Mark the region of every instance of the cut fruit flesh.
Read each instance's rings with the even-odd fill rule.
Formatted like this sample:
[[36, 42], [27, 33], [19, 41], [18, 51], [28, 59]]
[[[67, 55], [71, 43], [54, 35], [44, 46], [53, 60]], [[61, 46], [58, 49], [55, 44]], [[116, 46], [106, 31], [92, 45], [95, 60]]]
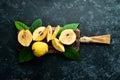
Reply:
[[62, 31], [59, 38], [60, 42], [66, 45], [70, 45], [74, 43], [76, 39], [76, 35], [74, 31], [71, 29], [67, 29], [63, 31]]
[[52, 39], [56, 38], [58, 31], [59, 33], [60, 28], [59, 24], [55, 29], [53, 35], [52, 34]]
[[46, 37], [47, 33], [47, 29], [44, 27], [40, 27], [36, 29], [33, 33], [33, 40], [36, 41], [40, 41], [44, 39]]
[[32, 35], [30, 31], [28, 30], [21, 30], [18, 34], [18, 42], [22, 45], [26, 47], [28, 47], [32, 41]]
[[52, 37], [52, 29], [51, 25], [48, 25], [47, 28], [47, 41], [48, 43], [51, 39]]
[[64, 48], [63, 44], [61, 44], [59, 40], [57, 38], [53, 38], [55, 39], [52, 39], [52, 44], [55, 49], [61, 52], [65, 52], [65, 48]]

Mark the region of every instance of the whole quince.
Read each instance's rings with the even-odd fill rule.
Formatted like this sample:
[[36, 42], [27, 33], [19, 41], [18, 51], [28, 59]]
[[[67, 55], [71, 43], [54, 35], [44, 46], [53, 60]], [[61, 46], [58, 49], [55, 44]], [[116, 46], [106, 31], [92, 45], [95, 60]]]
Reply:
[[33, 52], [36, 57], [39, 57], [45, 55], [48, 51], [48, 47], [47, 43], [43, 42], [35, 42], [34, 44], [33, 42], [32, 48]]

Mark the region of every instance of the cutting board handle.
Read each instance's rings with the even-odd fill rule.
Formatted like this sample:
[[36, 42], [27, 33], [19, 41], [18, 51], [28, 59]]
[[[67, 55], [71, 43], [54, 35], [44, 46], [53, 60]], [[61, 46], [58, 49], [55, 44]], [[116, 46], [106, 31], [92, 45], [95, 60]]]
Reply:
[[84, 36], [79, 39], [80, 42], [83, 43], [97, 43], [106, 44], [110, 44], [110, 36], [111, 38], [110, 34], [107, 35], [95, 36], [90, 37]]

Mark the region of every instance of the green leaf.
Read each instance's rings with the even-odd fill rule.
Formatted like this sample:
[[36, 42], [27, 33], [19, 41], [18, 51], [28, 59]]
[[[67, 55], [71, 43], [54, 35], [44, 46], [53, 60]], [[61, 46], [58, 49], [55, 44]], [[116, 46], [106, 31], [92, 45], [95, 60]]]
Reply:
[[33, 59], [34, 56], [32, 51], [30, 47], [26, 47], [22, 49], [19, 54], [19, 61], [20, 63], [25, 62], [27, 62]]
[[65, 52], [63, 53], [65, 57], [66, 57], [73, 60], [79, 60], [80, 59], [80, 55], [78, 51], [71, 45], [67, 46], [65, 46]]
[[18, 30], [25, 30], [29, 29], [29, 27], [23, 23], [19, 21], [15, 21], [15, 25]]
[[67, 24], [60, 28], [59, 33], [58, 31], [57, 38], [63, 30], [68, 29], [72, 29], [74, 32], [76, 30], [79, 24], [80, 23], [70, 23], [72, 24]]
[[42, 20], [40, 19], [36, 19], [32, 24], [30, 28], [31, 33], [32, 32], [37, 28], [41, 26], [42, 26]]

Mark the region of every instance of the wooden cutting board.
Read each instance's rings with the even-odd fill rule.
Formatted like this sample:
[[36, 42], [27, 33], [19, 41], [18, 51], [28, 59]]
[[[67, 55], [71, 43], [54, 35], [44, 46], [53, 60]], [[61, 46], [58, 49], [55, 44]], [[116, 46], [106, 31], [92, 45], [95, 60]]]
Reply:
[[[110, 44], [110, 36], [111, 38], [110, 34], [97, 36], [88, 37], [86, 36], [81, 37], [80, 35], [80, 31], [78, 28], [75, 32], [77, 36], [76, 37], [76, 41], [72, 44], [77, 50], [78, 52], [80, 48], [80, 43], [93, 43], [106, 44]], [[59, 51], [55, 50], [51, 44], [50, 44], [48, 53], [59, 53]], [[53, 29], [54, 31], [54, 28]]]
[[[106, 35], [96, 36], [89, 37], [85, 36], [81, 37], [80, 34], [80, 29], [78, 29], [75, 31], [76, 35], [76, 39], [74, 43], [72, 44], [77, 50], [78, 52], [80, 48], [80, 43], [93, 43], [106, 44], [110, 44], [110, 34]], [[61, 53], [55, 49], [52, 45], [51, 40], [48, 44], [48, 49], [49, 47], [48, 53]], [[23, 47], [22, 48], [20, 44], [18, 44], [18, 51], [20, 51]], [[56, 27], [52, 27], [54, 33], [55, 28]], [[46, 40], [42, 40], [45, 42], [46, 42]]]

